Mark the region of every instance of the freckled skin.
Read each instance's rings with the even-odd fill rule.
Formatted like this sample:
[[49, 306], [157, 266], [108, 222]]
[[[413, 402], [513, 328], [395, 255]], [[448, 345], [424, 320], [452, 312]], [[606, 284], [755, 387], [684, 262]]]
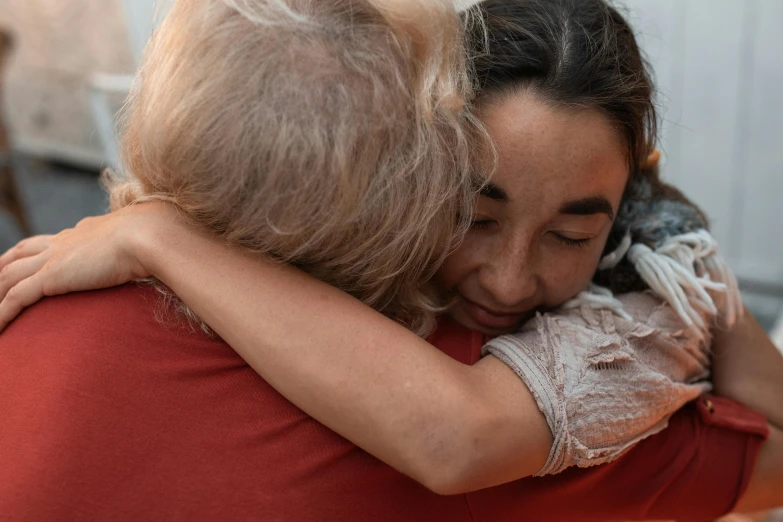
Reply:
[[456, 294], [456, 301], [450, 313], [457, 322], [490, 335], [499, 335], [513, 331], [537, 310], [555, 308], [583, 290], [594, 275], [612, 225], [610, 217], [602, 213], [585, 216], [561, 214], [560, 209], [566, 202], [601, 196], [609, 201], [616, 216], [628, 178], [627, 147], [608, 119], [596, 110], [554, 106], [529, 90], [509, 94], [491, 100], [480, 107], [479, 112], [498, 149], [499, 163], [490, 181], [506, 193], [508, 201], [502, 202], [482, 196], [476, 204], [475, 225], [459, 249], [447, 259], [436, 278], [441, 291]]

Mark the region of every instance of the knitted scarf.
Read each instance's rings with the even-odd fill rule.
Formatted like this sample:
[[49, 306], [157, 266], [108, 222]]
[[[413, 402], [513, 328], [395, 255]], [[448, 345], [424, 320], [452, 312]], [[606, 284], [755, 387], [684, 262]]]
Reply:
[[709, 223], [704, 213], [677, 189], [661, 180], [658, 162], [661, 154], [656, 150], [629, 184], [608, 241], [604, 257], [590, 287], [564, 307], [574, 308], [587, 304], [594, 308], [608, 308], [623, 316], [622, 305], [614, 298], [614, 294], [649, 290], [671, 305], [687, 328], [697, 331], [702, 338], [708, 338], [710, 326], [717, 320], [730, 327], [744, 311], [736, 279], [718, 252], [718, 245], [709, 231]]

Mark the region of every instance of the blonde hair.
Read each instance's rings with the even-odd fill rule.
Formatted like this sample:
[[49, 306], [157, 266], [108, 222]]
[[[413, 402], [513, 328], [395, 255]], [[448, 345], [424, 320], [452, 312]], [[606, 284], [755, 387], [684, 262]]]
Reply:
[[477, 186], [472, 169], [476, 142], [486, 136], [467, 106], [473, 97], [462, 22], [451, 0], [178, 0], [146, 50], [142, 66], [121, 122], [123, 174], [108, 176], [112, 210], [141, 201], [164, 200], [176, 204], [192, 222], [222, 237], [228, 243], [293, 265], [352, 295], [423, 336], [434, 328], [434, 315], [441, 305], [426, 283], [468, 228]]

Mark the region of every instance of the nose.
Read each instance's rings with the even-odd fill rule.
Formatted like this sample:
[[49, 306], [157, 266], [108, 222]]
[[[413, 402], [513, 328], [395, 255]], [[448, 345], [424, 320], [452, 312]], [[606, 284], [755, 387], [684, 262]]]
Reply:
[[539, 288], [539, 281], [534, 241], [527, 237], [520, 237], [507, 239], [489, 261], [481, 272], [480, 282], [484, 289], [492, 298], [497, 306], [510, 311], [519, 311], [520, 304], [532, 301], [535, 297]]

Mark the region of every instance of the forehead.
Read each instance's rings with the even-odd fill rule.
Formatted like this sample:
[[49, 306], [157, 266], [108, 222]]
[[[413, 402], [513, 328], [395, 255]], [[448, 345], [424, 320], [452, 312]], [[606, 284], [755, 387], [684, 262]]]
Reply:
[[539, 206], [594, 196], [604, 196], [614, 201], [620, 197], [628, 179], [627, 149], [622, 138], [603, 114], [596, 110], [554, 106], [530, 91], [524, 91], [504, 95], [484, 103], [479, 109], [479, 114], [496, 145], [498, 152], [498, 165], [491, 182], [502, 188], [508, 195], [510, 201], [524, 201]]

